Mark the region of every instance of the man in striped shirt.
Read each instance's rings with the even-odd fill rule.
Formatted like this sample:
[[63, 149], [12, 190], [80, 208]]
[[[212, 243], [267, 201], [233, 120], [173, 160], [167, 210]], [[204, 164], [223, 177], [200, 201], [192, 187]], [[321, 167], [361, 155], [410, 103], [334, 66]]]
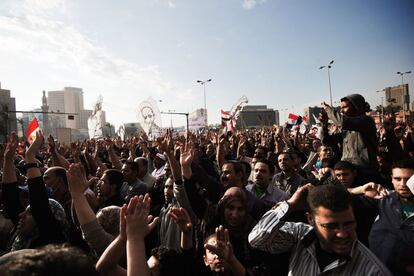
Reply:
[[[357, 240], [356, 231], [356, 224], [351, 203], [351, 196], [342, 185], [327, 185], [316, 187], [308, 184], [297, 189], [293, 196], [265, 214], [249, 235], [249, 242], [253, 247], [270, 253], [277, 254], [287, 252], [291, 252], [289, 267], [289, 275], [391, 275], [385, 266], [361, 243]], [[284, 221], [285, 217], [292, 211], [306, 208], [306, 197], [309, 208], [307, 215], [309, 224]]]

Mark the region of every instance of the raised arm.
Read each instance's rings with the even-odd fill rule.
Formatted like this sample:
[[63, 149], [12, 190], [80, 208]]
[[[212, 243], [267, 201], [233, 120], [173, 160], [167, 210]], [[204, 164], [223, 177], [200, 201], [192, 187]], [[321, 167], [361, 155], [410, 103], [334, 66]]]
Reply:
[[193, 246], [193, 239], [192, 241], [193, 233], [193, 225], [191, 221], [190, 217], [187, 212], [184, 208], [179, 208], [173, 207], [172, 209], [171, 207], [169, 214], [170, 216], [178, 226], [180, 228], [181, 234], [181, 248], [184, 250], [188, 250], [192, 248]]
[[0, 157], [3, 158], [3, 165], [2, 188], [2, 198], [4, 209], [9, 217], [16, 226], [19, 220], [19, 215], [24, 209], [22, 205], [20, 204], [19, 199], [17, 183], [16, 170], [14, 163], [15, 154], [18, 143], [18, 138], [16, 133], [12, 132], [8, 139], [6, 147], [4, 151], [4, 155]]
[[125, 204], [120, 211], [120, 233], [118, 237], [109, 245], [101, 256], [96, 265], [96, 268], [100, 275], [117, 276], [123, 276], [127, 275], [127, 271], [123, 268], [118, 265], [120, 260], [125, 253], [127, 236], [126, 229], [126, 223], [125, 216], [127, 208]]
[[122, 168], [122, 162], [120, 161], [120, 157], [115, 153], [113, 141], [109, 138], [105, 141], [107, 152], [108, 150], [109, 157], [113, 167], [116, 169], [121, 170]]
[[108, 169], [106, 165], [103, 163], [99, 156], [99, 154], [102, 150], [103, 146], [102, 145], [102, 141], [97, 141], [95, 145], [94, 154], [93, 153], [93, 158], [95, 161], [97, 165], [101, 170], [102, 171], [104, 171]]
[[89, 168], [89, 174], [95, 177], [98, 166], [96, 162], [90, 153], [89, 154], [90, 144], [88, 140], [86, 143], [85, 141], [85, 147], [82, 152], [85, 159], [86, 163]]
[[[63, 234], [61, 226], [54, 216], [51, 210], [45, 187], [40, 170], [36, 165], [27, 169], [27, 175], [29, 187], [29, 195], [31, 212], [40, 232], [41, 238], [45, 243], [57, 243], [65, 241], [66, 239]], [[39, 130], [36, 134], [36, 138], [30, 146], [26, 153], [26, 164], [37, 164], [35, 156], [42, 144], [43, 140], [43, 135]]]
[[225, 135], [223, 134], [218, 135], [216, 140], [217, 146], [217, 151], [216, 156], [217, 160], [217, 164], [219, 168], [223, 168], [222, 167], [225, 161], [225, 147], [224, 149], [225, 141]]
[[81, 164], [77, 163], [78, 164], [71, 164], [67, 174], [69, 189], [72, 198], [72, 202], [75, 209], [76, 215], [83, 233], [86, 241], [90, 246], [98, 255], [102, 254], [107, 246], [113, 241], [113, 237], [104, 230], [97, 220], [95, 214], [90, 206], [84, 193], [88, 187], [89, 183], [86, 178], [85, 173]]
[[192, 176], [192, 172], [191, 165], [193, 161], [194, 157], [194, 149], [193, 144], [191, 141], [187, 141], [184, 147], [181, 148], [180, 160], [182, 177], [185, 179], [190, 179]]
[[80, 149], [80, 145], [78, 143], [72, 142], [70, 145], [70, 149], [71, 153], [74, 163], [79, 163], [81, 162], [80, 157], [81, 150]]
[[52, 135], [49, 135], [47, 139], [47, 140], [49, 147], [49, 151], [51, 155], [54, 167], [55, 166], [60, 166], [66, 169], [68, 169], [70, 164], [58, 151], [56, 147], [56, 144]]
[[171, 170], [172, 175], [175, 181], [176, 180], [181, 180], [182, 177], [180, 165], [176, 159], [175, 158], [174, 153], [174, 149], [171, 132], [167, 129], [167, 133], [164, 139], [159, 139], [158, 144], [159, 151], [166, 154]]
[[133, 276], [137, 275], [142, 276], [151, 275], [147, 262], [145, 252], [145, 244], [144, 239], [146, 235], [148, 235], [157, 224], [158, 218], [155, 218], [152, 222], [152, 217], [149, 213], [151, 200], [147, 193], [144, 198], [141, 194], [140, 198], [136, 196], [130, 200], [125, 216], [126, 220], [127, 246], [127, 276]]
[[389, 191], [385, 188], [379, 184], [377, 184], [373, 182], [370, 182], [363, 185], [353, 188], [348, 188], [348, 190], [351, 194], [356, 195], [364, 195], [364, 196], [376, 199], [381, 199], [388, 195], [389, 195]]
[[300, 238], [304, 236], [310, 229], [310, 226], [300, 223], [286, 222], [284, 219], [286, 215], [294, 210], [303, 209], [306, 203], [306, 198], [308, 191], [314, 186], [308, 184], [299, 188], [290, 199], [279, 204], [277, 208], [268, 211], [255, 226], [248, 237], [249, 242], [252, 247], [264, 251], [274, 254], [288, 252], [293, 248]]
[[221, 225], [216, 228], [216, 244], [211, 244], [207, 243], [204, 247], [212, 252], [217, 255], [219, 259], [227, 263], [231, 271], [231, 275], [238, 276], [246, 276], [246, 270], [240, 262], [236, 257], [233, 252], [232, 246], [230, 242], [229, 234], [227, 229], [226, 229]]
[[69, 189], [75, 209], [78, 220], [81, 225], [86, 224], [96, 219], [95, 214], [89, 205], [86, 198], [84, 194], [85, 190], [88, 188], [89, 184], [86, 178], [85, 173], [83, 167], [80, 163], [74, 163], [76, 164], [71, 164], [67, 173], [67, 177], [68, 181]]

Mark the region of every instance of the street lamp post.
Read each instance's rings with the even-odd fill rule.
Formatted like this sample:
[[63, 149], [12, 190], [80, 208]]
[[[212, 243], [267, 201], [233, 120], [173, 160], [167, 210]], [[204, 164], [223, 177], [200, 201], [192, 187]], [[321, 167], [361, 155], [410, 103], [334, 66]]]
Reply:
[[203, 86], [204, 96], [204, 105], [205, 115], [204, 113], [205, 117], [205, 124], [207, 128], [207, 115], [206, 98], [206, 92], [205, 83], [213, 81], [211, 80], [213, 79], [209, 79], [204, 81], [198, 80], [197, 79], [197, 83], [199, 83]]
[[[406, 120], [406, 103], [409, 104], [408, 101], [408, 96], [407, 92], [409, 92], [404, 89], [404, 75], [412, 73], [410, 72], [412, 71], [409, 71], [405, 72], [397, 72], [397, 74], [401, 75], [401, 80], [403, 92], [403, 122], [407, 121]], [[407, 105], [407, 109], [409, 109], [408, 107]]]
[[330, 70], [332, 66], [331, 66], [334, 62], [334, 60], [331, 60], [329, 64], [324, 66], [320, 66], [319, 69], [327, 68], [328, 74], [329, 87], [330, 99], [330, 105], [333, 106], [332, 98], [331, 83], [330, 74]]

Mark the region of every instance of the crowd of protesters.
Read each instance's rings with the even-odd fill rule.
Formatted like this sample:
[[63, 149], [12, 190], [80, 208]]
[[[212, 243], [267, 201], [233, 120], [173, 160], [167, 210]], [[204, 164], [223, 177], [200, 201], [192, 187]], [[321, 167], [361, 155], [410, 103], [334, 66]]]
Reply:
[[414, 275], [414, 187], [406, 184], [414, 173], [414, 137], [408, 124], [397, 124], [392, 116], [377, 126], [371, 117], [366, 115], [370, 106], [360, 94], [353, 94], [342, 98], [339, 112], [325, 103], [317, 126], [310, 127], [304, 132], [297, 126], [278, 126], [256, 129], [229, 131], [202, 131], [180, 135], [168, 130], [159, 137], [150, 139], [143, 132], [122, 139], [118, 137], [85, 140], [66, 145], [39, 131], [30, 146], [21, 148], [16, 133], [11, 133], [6, 144], [0, 146], [1, 188], [0, 246], [0, 275], [279, 275]]

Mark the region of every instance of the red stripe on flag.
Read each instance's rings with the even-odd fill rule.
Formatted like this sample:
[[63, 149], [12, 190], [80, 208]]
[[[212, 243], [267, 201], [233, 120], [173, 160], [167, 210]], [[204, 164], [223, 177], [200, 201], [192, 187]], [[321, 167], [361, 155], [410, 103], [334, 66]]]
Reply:
[[293, 120], [297, 120], [299, 116], [294, 114], [289, 113], [288, 118], [289, 119]]
[[34, 136], [36, 132], [39, 128], [39, 126], [38, 122], [36, 118], [32, 118], [34, 119], [29, 123], [27, 130], [27, 135], [26, 133], [27, 141], [30, 142], [32, 141], [32, 137]]

